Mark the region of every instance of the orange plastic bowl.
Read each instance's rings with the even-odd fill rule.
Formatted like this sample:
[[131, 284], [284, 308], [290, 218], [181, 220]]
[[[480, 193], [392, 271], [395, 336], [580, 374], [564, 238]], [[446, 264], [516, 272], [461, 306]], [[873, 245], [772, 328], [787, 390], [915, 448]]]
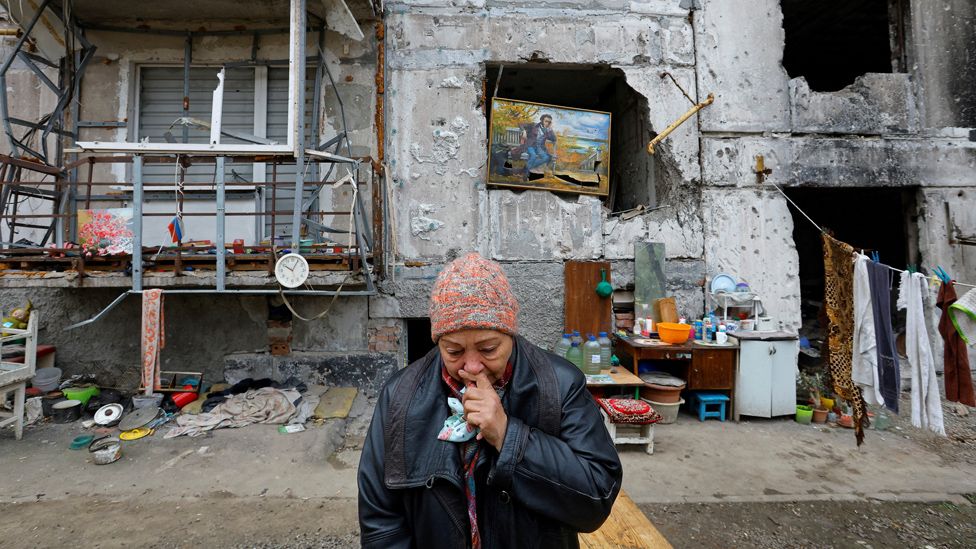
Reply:
[[687, 324], [671, 323], [662, 322], [657, 324], [658, 333], [661, 340], [667, 343], [674, 344], [683, 344], [688, 340], [690, 333], [690, 326]]

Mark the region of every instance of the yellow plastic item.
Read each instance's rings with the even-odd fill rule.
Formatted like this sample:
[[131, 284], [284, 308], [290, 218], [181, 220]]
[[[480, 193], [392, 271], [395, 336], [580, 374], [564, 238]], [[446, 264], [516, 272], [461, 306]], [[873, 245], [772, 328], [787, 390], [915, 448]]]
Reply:
[[138, 428], [127, 431], [124, 431], [119, 434], [119, 439], [126, 441], [136, 440], [152, 434], [154, 431], [150, 429], [143, 427]]

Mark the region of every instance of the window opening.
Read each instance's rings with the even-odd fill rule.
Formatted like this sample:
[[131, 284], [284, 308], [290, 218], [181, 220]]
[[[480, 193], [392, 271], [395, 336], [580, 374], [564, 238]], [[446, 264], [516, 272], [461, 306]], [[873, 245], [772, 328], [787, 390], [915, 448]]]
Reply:
[[[486, 135], [491, 135], [490, 120], [491, 101], [501, 73], [497, 96], [501, 98], [547, 104], [557, 106], [611, 112], [610, 163], [610, 191], [606, 201], [613, 211], [622, 211], [641, 205], [648, 207], [656, 206], [658, 162], [655, 156], [647, 155], [646, 146], [653, 136], [648, 117], [648, 100], [628, 85], [623, 71], [603, 65], [569, 65], [540, 63], [504, 64], [504, 69], [499, 71], [501, 64], [490, 63], [486, 65], [485, 99]], [[505, 168], [517, 168], [508, 159]]]
[[811, 90], [822, 92], [837, 91], [853, 83], [856, 78], [866, 73], [887, 73], [904, 71], [904, 21], [907, 11], [905, 0], [781, 0], [785, 38], [783, 65], [791, 78], [804, 77]]

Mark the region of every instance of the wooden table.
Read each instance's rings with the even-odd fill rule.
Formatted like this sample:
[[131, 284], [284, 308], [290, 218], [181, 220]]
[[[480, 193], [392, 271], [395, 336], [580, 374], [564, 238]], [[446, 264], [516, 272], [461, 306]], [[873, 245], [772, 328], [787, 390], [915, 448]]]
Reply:
[[687, 390], [712, 390], [729, 392], [730, 400], [727, 413], [729, 418], [734, 417], [735, 385], [738, 346], [733, 344], [725, 346], [712, 346], [689, 342], [680, 345], [666, 344], [657, 340], [652, 343], [644, 343], [644, 338], [621, 337], [614, 335], [614, 352], [618, 355], [629, 355], [633, 374], [638, 374], [638, 364], [640, 360], [657, 360], [659, 368], [685, 380]]

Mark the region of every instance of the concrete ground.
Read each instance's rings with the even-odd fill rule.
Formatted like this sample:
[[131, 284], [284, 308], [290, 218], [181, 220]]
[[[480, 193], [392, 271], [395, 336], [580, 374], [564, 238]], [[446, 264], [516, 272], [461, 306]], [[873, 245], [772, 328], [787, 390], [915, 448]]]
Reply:
[[[358, 545], [355, 477], [363, 431], [369, 420], [369, 404], [359, 401], [348, 420], [334, 420], [296, 434], [279, 434], [275, 426], [260, 425], [221, 430], [200, 438], [163, 439], [161, 435], [126, 443], [121, 461], [96, 467], [85, 452], [67, 449], [73, 437], [84, 432], [80, 424], [29, 427], [22, 441], [15, 441], [11, 430], [0, 433], [0, 547], [50, 546], [68, 542], [104, 547], [172, 545], [341, 547]], [[647, 455], [638, 447], [621, 447], [626, 492], [645, 510], [702, 503], [707, 504], [843, 501], [936, 501], [971, 507], [966, 495], [976, 494], [976, 416], [961, 418], [949, 414], [949, 439], [939, 439], [910, 427], [900, 417], [889, 431], [868, 431], [864, 445], [857, 449], [851, 429], [800, 425], [788, 419], [751, 419], [739, 422], [700, 421], [683, 413], [675, 424], [657, 426], [655, 455]]]

